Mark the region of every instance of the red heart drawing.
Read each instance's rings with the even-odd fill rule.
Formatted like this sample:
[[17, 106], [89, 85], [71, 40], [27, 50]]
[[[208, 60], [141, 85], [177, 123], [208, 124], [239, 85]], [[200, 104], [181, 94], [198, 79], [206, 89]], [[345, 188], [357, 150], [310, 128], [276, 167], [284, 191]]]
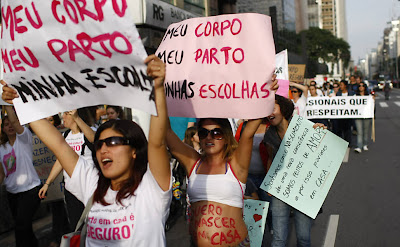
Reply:
[[255, 221], [256, 222], [262, 219], [262, 216], [257, 214], [254, 214], [253, 217]]

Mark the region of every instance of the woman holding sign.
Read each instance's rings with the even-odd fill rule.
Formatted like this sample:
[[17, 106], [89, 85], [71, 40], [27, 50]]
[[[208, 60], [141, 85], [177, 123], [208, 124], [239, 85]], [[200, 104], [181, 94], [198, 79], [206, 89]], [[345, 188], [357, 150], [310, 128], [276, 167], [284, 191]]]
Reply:
[[40, 204], [40, 200], [37, 194], [40, 188], [41, 183], [33, 164], [32, 156], [33, 152], [32, 140], [32, 134], [28, 128], [21, 126], [12, 106], [5, 106], [8, 115], [4, 117], [1, 126], [0, 153], [0, 186], [4, 180], [6, 188], [9, 204], [13, 218], [15, 222], [15, 229], [16, 247], [34, 246], [38, 246], [38, 242], [32, 228], [32, 219]]
[[[165, 66], [157, 56], [151, 54], [144, 62], [148, 64], [147, 71], [148, 75], [154, 78], [154, 90], [155, 100], [158, 116], [151, 116], [149, 139], [148, 143], [141, 128], [134, 122], [127, 120], [111, 120], [100, 126], [95, 134], [94, 143], [93, 161], [82, 158], [68, 145], [56, 129], [47, 120], [32, 121], [31, 126], [43, 142], [53, 151], [70, 178], [67, 188], [86, 205], [93, 194], [93, 204], [88, 216], [86, 246], [166, 246], [164, 226], [167, 217], [171, 200], [171, 176], [169, 158], [164, 142], [166, 134], [168, 118], [163, 84], [165, 73]], [[2, 98], [8, 101], [15, 97], [16, 92], [5, 85]]]
[[[191, 206], [190, 213], [190, 226], [189, 230], [192, 238], [192, 243], [196, 246], [249, 246], [248, 233], [243, 218], [243, 194], [245, 189], [251, 157], [254, 136], [258, 127], [263, 119], [250, 120], [243, 131], [238, 144], [235, 139], [228, 119], [210, 118], [203, 118], [197, 123], [197, 127], [201, 150], [200, 154], [194, 149], [180, 140], [170, 127], [167, 134], [167, 145], [172, 153], [184, 167], [189, 178], [187, 191], [189, 196]], [[274, 76], [272, 89], [277, 90], [277, 81]]]
[[[287, 204], [273, 196], [270, 207], [272, 214], [272, 221], [273, 239], [271, 245], [273, 247], [286, 247], [289, 230], [289, 225], [290, 211], [293, 210], [296, 229], [297, 242], [297, 246], [304, 247], [309, 247], [311, 243], [310, 233], [311, 229], [312, 219], [298, 210], [292, 208]], [[266, 144], [269, 157], [268, 166], [270, 166], [277, 153], [283, 138], [287, 130], [295, 108], [293, 103], [289, 99], [275, 94], [275, 107], [273, 113], [268, 118], [271, 125], [266, 132], [264, 138], [264, 143]], [[326, 128], [327, 127], [320, 123], [316, 123], [313, 127], [315, 128], [320, 127]]]

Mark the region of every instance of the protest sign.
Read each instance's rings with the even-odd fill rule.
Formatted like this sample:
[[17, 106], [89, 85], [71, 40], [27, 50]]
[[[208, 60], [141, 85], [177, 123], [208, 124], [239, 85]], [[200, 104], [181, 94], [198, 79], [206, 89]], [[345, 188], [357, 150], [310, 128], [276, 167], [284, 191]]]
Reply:
[[[45, 183], [55, 162], [57, 159], [50, 149], [48, 149], [40, 139], [35, 135], [33, 137], [33, 164], [38, 175], [43, 184]], [[63, 191], [64, 189], [64, 185], [62, 181], [63, 176], [61, 172], [54, 181], [50, 185], [47, 191], [47, 196], [45, 201], [51, 201], [61, 199], [64, 197]]]
[[304, 78], [305, 70], [306, 66], [303, 64], [290, 64], [288, 65], [289, 71], [289, 80], [295, 82], [302, 83], [304, 82]]
[[243, 217], [248, 230], [248, 233], [250, 241], [250, 247], [261, 247], [262, 242], [265, 229], [265, 224], [268, 212], [269, 202], [249, 199], [245, 199], [244, 204]]
[[345, 153], [347, 149], [348, 143], [327, 130], [321, 128], [313, 129], [313, 123], [295, 114], [291, 121], [277, 153], [267, 174], [260, 188], [264, 190], [312, 218], [315, 218], [326, 197], [343, 160]]
[[142, 62], [147, 56], [127, 6], [127, 0], [113, 1], [40, 1], [19, 1], [1, 0], [2, 14], [2, 51], [5, 81], [17, 90], [20, 96], [14, 103], [17, 113], [22, 124], [53, 115], [60, 112], [91, 105], [106, 104], [118, 105], [138, 109], [155, 114], [155, 108], [152, 90], [152, 80], [146, 75], [146, 67]]
[[273, 111], [274, 94], [270, 89], [271, 78], [275, 67], [275, 54], [270, 17], [258, 14], [235, 14], [198, 18], [194, 18], [170, 25], [156, 53], [166, 64], [167, 70], [165, 85], [169, 115], [179, 117], [213, 117], [250, 119], [265, 117]]
[[288, 63], [288, 59], [287, 50], [284, 50], [277, 54], [276, 55], [276, 66], [275, 73], [277, 76], [279, 87], [279, 88], [276, 93], [277, 94], [284, 97], [288, 98], [289, 96], [289, 82]]
[[351, 96], [347, 97], [343, 96], [338, 96], [336, 97], [308, 97], [305, 112], [305, 117], [308, 119], [341, 119], [352, 118], [350, 119], [359, 118], [374, 118], [374, 108], [375, 102], [372, 96]]

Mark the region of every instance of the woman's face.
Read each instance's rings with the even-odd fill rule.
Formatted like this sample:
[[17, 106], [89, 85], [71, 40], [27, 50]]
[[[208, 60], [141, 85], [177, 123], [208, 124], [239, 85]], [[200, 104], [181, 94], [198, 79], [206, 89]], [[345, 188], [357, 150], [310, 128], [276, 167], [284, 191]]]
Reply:
[[65, 127], [71, 129], [72, 126], [74, 122], [75, 122], [73, 118], [68, 112], [64, 112], [62, 116], [64, 124]]
[[339, 85], [335, 84], [334, 83], [333, 88], [333, 89], [336, 94], [339, 90]]
[[[226, 140], [223, 138], [219, 140], [212, 137], [211, 133], [208, 133], [208, 134], [205, 138], [199, 139], [201, 148], [206, 155], [217, 154], [225, 151], [225, 148]], [[221, 126], [220, 126], [213, 121], [208, 119], [203, 122], [201, 128], [200, 126], [199, 131], [203, 128], [207, 130], [212, 130], [218, 128], [222, 129], [221, 128]]]
[[271, 125], [273, 126], [277, 126], [281, 123], [284, 118], [281, 112], [279, 104], [275, 103], [274, 109], [272, 114], [268, 116], [268, 119]]
[[359, 87], [359, 91], [361, 92], [365, 92], [366, 90], [366, 85], [364, 83], [360, 83]]
[[309, 90], [312, 97], [313, 95], [313, 97], [317, 96], [316, 87], [314, 86], [310, 86]]
[[338, 85], [341, 85], [339, 86], [341, 91], [346, 92], [347, 90], [347, 89], [346, 85], [342, 82]]
[[193, 136], [191, 140], [192, 140], [193, 143], [199, 143], [200, 142], [199, 137], [197, 131], [194, 136]]
[[116, 119], [120, 116], [119, 115], [114, 109], [115, 108], [110, 108], [112, 107], [108, 108], [107, 109], [107, 115], [108, 119]]
[[10, 119], [7, 119], [3, 120], [4, 124], [3, 129], [4, 133], [9, 137], [15, 135], [16, 135], [16, 131], [15, 130], [12, 126], [10, 121], [8, 120]]
[[[106, 178], [119, 182], [121, 182], [129, 178], [130, 174], [130, 168], [133, 164], [133, 162], [136, 157], [136, 150], [128, 145], [123, 145], [107, 146], [104, 142], [101, 147], [96, 150], [96, 157], [100, 166], [101, 171]], [[110, 137], [123, 137], [123, 135], [116, 131], [110, 128], [103, 130], [99, 137], [99, 140], [103, 140]]]

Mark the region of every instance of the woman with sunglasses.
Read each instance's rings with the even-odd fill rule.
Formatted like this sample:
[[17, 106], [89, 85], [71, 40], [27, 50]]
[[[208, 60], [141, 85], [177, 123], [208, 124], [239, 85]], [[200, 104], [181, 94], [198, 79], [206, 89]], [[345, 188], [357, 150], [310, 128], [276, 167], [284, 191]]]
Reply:
[[[100, 126], [95, 135], [94, 141], [95, 151], [93, 155], [94, 167], [90, 161], [82, 158], [72, 150], [58, 131], [45, 120], [36, 121], [31, 123], [31, 127], [39, 137], [54, 153], [70, 177], [67, 188], [79, 199], [86, 204], [93, 197], [93, 204], [88, 216], [86, 246], [166, 246], [164, 226], [168, 214], [171, 197], [171, 178], [169, 158], [164, 142], [167, 129], [167, 111], [163, 84], [165, 73], [165, 66], [157, 56], [151, 55], [144, 61], [147, 65], [147, 74], [154, 78], [154, 90], [155, 100], [158, 116], [151, 116], [149, 138], [148, 143], [141, 128], [134, 122], [127, 120], [111, 120]], [[8, 101], [15, 98], [16, 91], [6, 86], [3, 92], [3, 99]]]
[[[355, 152], [360, 153], [363, 151], [368, 151], [368, 142], [370, 138], [371, 135], [370, 130], [371, 132], [371, 127], [372, 119], [368, 118], [364, 119], [358, 118], [359, 119], [355, 119], [355, 122], [357, 130], [357, 147], [355, 148]], [[365, 83], [364, 82], [360, 82], [358, 89], [356, 93], [357, 96], [368, 96], [369, 94]]]
[[[201, 153], [181, 141], [170, 127], [167, 133], [167, 145], [172, 153], [185, 168], [188, 178], [188, 193], [191, 206], [190, 211], [190, 223], [189, 230], [193, 246], [211, 246], [215, 245], [222, 246], [249, 246], [247, 229], [243, 219], [243, 195], [248, 174], [253, 143], [253, 137], [262, 119], [249, 120], [238, 144], [234, 138], [229, 120], [217, 118], [203, 118], [198, 121], [197, 126], [200, 143]], [[273, 76], [272, 90], [278, 89], [277, 82]]]
[[291, 90], [292, 100], [294, 104], [295, 108], [295, 113], [303, 117], [305, 116], [305, 110], [307, 102], [308, 91], [308, 87], [304, 85], [297, 83], [293, 82], [289, 82], [290, 90]]

